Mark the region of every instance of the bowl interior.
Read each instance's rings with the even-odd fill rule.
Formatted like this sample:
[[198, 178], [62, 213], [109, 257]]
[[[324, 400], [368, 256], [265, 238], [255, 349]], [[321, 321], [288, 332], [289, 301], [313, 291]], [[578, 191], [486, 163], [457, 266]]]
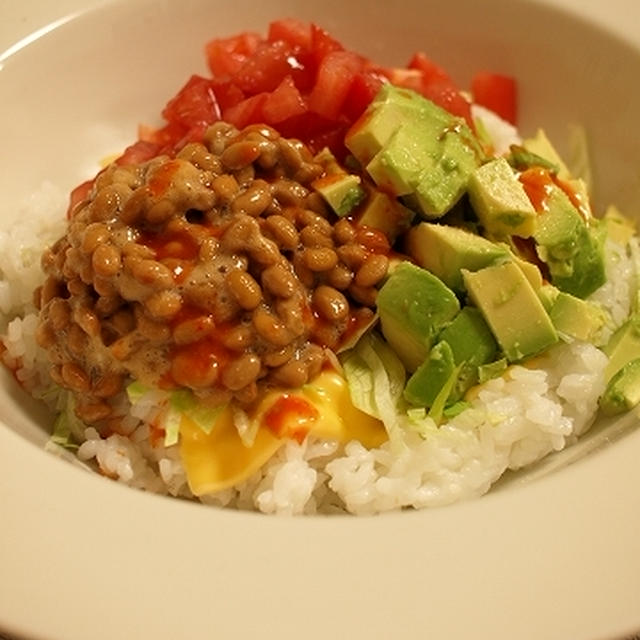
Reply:
[[[241, 630], [259, 632], [241, 602], [251, 603], [256, 614], [269, 615], [286, 601], [288, 617], [272, 621], [274, 637], [293, 637], [318, 609], [305, 594], [313, 581], [333, 615], [319, 618], [314, 637], [361, 634], [364, 615], [383, 638], [399, 632], [418, 638], [431, 628], [435, 637], [498, 637], [510, 621], [518, 638], [603, 637], [629, 631], [638, 620], [637, 576], [624, 561], [632, 545], [630, 528], [620, 528], [616, 544], [588, 527], [601, 508], [622, 524], [628, 516], [621, 499], [608, 502], [603, 490], [597, 492], [598, 510], [586, 503], [555, 504], [554, 495], [579, 491], [584, 478], [569, 474], [558, 493], [541, 485], [537, 494], [525, 487], [517, 504], [532, 507], [517, 520], [494, 499], [442, 510], [343, 523], [339, 528], [321, 518], [312, 523], [263, 518], [258, 525], [252, 514], [219, 513], [207, 520], [203, 510], [103, 486], [91, 478], [66, 476], [32, 448], [24, 453], [24, 468], [5, 450], [8, 473], [29, 475], [29, 465], [41, 459], [42, 493], [34, 481], [10, 502], [7, 513], [50, 516], [60, 523], [40, 547], [14, 517], [7, 530], [23, 553], [7, 554], [2, 566], [13, 583], [0, 582], [10, 607], [1, 614], [14, 631], [39, 637], [116, 637], [121, 620], [153, 637], [201, 636], [215, 618], [219, 633], [228, 637]], [[250, 29], [265, 31], [269, 20], [289, 15], [318, 22], [349, 46], [384, 64], [404, 64], [415, 50], [424, 50], [464, 87], [476, 70], [485, 69], [517, 76], [521, 96], [520, 128], [527, 135], [542, 125], [562, 152], [568, 151], [567, 124], [584, 125], [591, 145], [597, 210], [614, 201], [631, 216], [640, 209], [640, 147], [633, 133], [640, 108], [640, 51], [625, 39], [543, 1], [487, 0], [399, 0], [389, 7], [363, 1], [277, 2], [202, 0], [120, 0], [83, 14], [0, 62], [0, 141], [0, 224], [8, 228], [21, 212], [21, 203], [46, 180], [67, 191], [96, 172], [100, 161], [135, 140], [138, 123], [158, 124], [160, 109], [192, 73], [206, 72], [202, 46], [210, 38]], [[8, 431], [41, 446], [47, 440], [43, 427], [50, 419], [4, 371], [0, 372], [0, 437]], [[571, 572], [572, 589], [547, 578], [558, 570], [554, 552], [563, 554], [563, 568], [582, 566], [586, 558], [606, 559], [594, 574]], [[88, 614], [71, 622], [68, 610], [50, 597], [61, 575]], [[622, 423], [600, 424], [585, 451], [599, 447], [630, 427], [633, 417]], [[93, 576], [78, 559], [102, 544], [110, 560]], [[158, 616], [158, 603], [166, 600], [167, 584], [148, 580], [157, 568], [160, 557], [172, 581], [170, 606]], [[104, 613], [98, 593], [121, 607], [97, 627], [89, 625], [89, 613]], [[625, 597], [600, 600], [601, 585], [627, 585]], [[621, 483], [605, 454], [594, 463], [595, 471]], [[268, 587], [276, 574], [290, 580], [283, 595]], [[385, 583], [372, 561], [383, 553], [394, 560], [384, 567]], [[73, 501], [64, 500], [46, 480], [63, 483]], [[63, 533], [65, 519], [74, 519], [73, 546]], [[146, 570], [134, 571], [121, 560], [143, 550], [134, 560]], [[34, 586], [32, 577], [47, 562], [48, 578]], [[177, 554], [165, 553], [179, 537], [189, 535]], [[127, 514], [126, 527], [109, 518], [117, 510]], [[557, 527], [563, 526], [572, 544], [560, 544]], [[467, 616], [451, 605], [458, 598], [467, 604]], [[112, 588], [127, 570], [127, 589]], [[243, 570], [250, 571], [257, 590], [249, 587]], [[552, 517], [546, 520], [536, 516], [544, 506]], [[533, 577], [524, 587], [516, 574]], [[508, 600], [497, 616], [494, 603]], [[530, 617], [531, 602], [536, 602], [539, 612]], [[337, 632], [333, 620], [347, 623]], [[33, 532], [46, 525], [34, 520]], [[630, 465], [628, 449], [620, 459]], [[575, 508], [585, 519], [568, 515]], [[303, 565], [314, 577], [299, 572]], [[10, 437], [0, 439], [15, 448]], [[531, 555], [519, 553], [525, 544]]]

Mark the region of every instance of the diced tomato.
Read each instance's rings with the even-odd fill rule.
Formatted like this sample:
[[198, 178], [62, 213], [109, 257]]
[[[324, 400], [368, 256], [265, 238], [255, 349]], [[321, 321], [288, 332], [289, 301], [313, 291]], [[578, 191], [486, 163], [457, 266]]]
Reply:
[[157, 155], [159, 148], [158, 144], [148, 140], [138, 140], [138, 141], [126, 148], [124, 152], [116, 161], [117, 164], [122, 165], [131, 165], [141, 163], [151, 159]]
[[264, 103], [262, 110], [265, 120], [267, 124], [276, 124], [288, 119], [302, 114], [307, 111], [307, 106], [303, 98], [295, 85], [290, 75], [284, 78], [280, 84], [272, 93], [268, 95]]
[[311, 28], [310, 24], [293, 18], [284, 18], [270, 23], [267, 38], [270, 42], [281, 40], [295, 47], [299, 47], [303, 50], [310, 50], [312, 43]]
[[428, 84], [432, 82], [452, 82], [450, 77], [440, 66], [436, 64], [422, 52], [417, 52], [411, 59], [408, 65], [409, 69], [419, 70], [422, 74], [425, 83]]
[[295, 49], [283, 40], [273, 42], [263, 42], [259, 44], [255, 52], [245, 62], [233, 78], [234, 83], [247, 94], [252, 95], [266, 91], [273, 91], [286, 75], [295, 74], [297, 70], [303, 66], [297, 62]]
[[200, 123], [211, 123], [220, 119], [220, 110], [216, 100], [212, 80], [197, 75], [193, 75], [174, 98], [170, 100], [162, 112], [163, 117], [170, 123], [177, 123], [189, 128]]
[[491, 110], [510, 123], [515, 124], [517, 120], [517, 85], [515, 79], [510, 76], [487, 72], [478, 72], [472, 79], [471, 86], [474, 102]]
[[357, 74], [354, 78], [349, 89], [344, 105], [344, 111], [350, 119], [355, 120], [362, 114], [371, 102], [382, 86], [388, 80], [381, 73], [375, 70], [366, 70]]
[[246, 60], [255, 50], [259, 43], [262, 39], [260, 35], [250, 32], [246, 32], [229, 38], [219, 38], [209, 41], [205, 46], [205, 54], [209, 68], [214, 76], [228, 76], [236, 73], [242, 66]]
[[353, 52], [345, 51], [332, 51], [323, 59], [319, 68], [315, 84], [309, 97], [309, 106], [310, 110], [330, 119], [336, 119], [340, 113], [354, 78], [362, 68], [363, 64], [362, 58]]
[[94, 183], [94, 179], [82, 183], [77, 186], [71, 191], [67, 211], [67, 217], [70, 217], [74, 209], [79, 203], [88, 198]]
[[213, 90], [221, 112], [225, 112], [229, 107], [234, 106], [246, 98], [244, 92], [231, 81], [221, 81], [221, 82], [214, 80], [213, 85]]
[[249, 97], [237, 104], [228, 108], [223, 115], [223, 119], [233, 125], [240, 129], [252, 123], [260, 123], [263, 119], [263, 106], [269, 94], [265, 91], [256, 95]]
[[315, 24], [311, 24], [311, 43], [313, 55], [316, 65], [319, 66], [323, 59], [331, 52], [344, 50], [342, 44], [335, 39], [325, 30]]

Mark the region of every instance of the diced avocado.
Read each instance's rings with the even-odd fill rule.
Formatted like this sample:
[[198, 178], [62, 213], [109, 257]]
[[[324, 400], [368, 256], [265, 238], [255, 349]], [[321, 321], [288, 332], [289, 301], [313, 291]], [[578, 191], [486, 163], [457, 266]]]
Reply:
[[400, 358], [407, 369], [412, 372], [427, 358], [435, 337], [445, 324], [451, 321], [460, 310], [460, 306], [455, 294], [436, 277], [427, 271], [408, 262], [402, 262], [393, 271], [379, 291], [377, 299], [377, 308], [384, 337]]
[[481, 385], [491, 379], [501, 376], [506, 370], [508, 366], [508, 362], [506, 358], [501, 358], [489, 363], [478, 366], [478, 381]]
[[471, 204], [481, 223], [489, 234], [497, 236], [505, 236], [516, 235], [522, 237], [530, 237], [535, 231], [536, 212], [527, 195], [521, 182], [517, 179], [507, 161], [503, 158], [498, 158], [487, 163], [476, 169], [470, 176], [468, 186], [468, 192]]
[[404, 206], [396, 199], [377, 189], [372, 189], [355, 218], [355, 223], [377, 229], [383, 232], [389, 240], [392, 245], [399, 235], [409, 228], [414, 217], [414, 212]]
[[508, 259], [510, 254], [506, 246], [494, 243], [480, 236], [460, 228], [434, 223], [422, 222], [410, 229], [406, 237], [406, 251], [418, 264], [438, 277], [449, 287], [456, 291], [464, 291], [464, 285], [461, 270], [475, 271], [494, 263]]
[[407, 196], [410, 203], [424, 216], [430, 218], [440, 217], [455, 205], [466, 190], [469, 175], [480, 164], [483, 154], [480, 144], [464, 120], [451, 114], [415, 92], [386, 83], [360, 119], [351, 127], [345, 139], [346, 146], [366, 169], [376, 184], [394, 196]]
[[361, 177], [351, 174], [345, 173], [341, 174], [325, 175], [313, 181], [312, 186], [324, 199], [338, 216], [342, 217], [350, 213], [365, 197], [365, 192], [360, 183]]
[[538, 216], [536, 230], [534, 236], [537, 252], [541, 260], [548, 266], [552, 283], [560, 289], [581, 298], [585, 298], [606, 282], [604, 262], [604, 244], [606, 228], [600, 223], [594, 220], [587, 224], [562, 189], [549, 182], [546, 186], [546, 195], [544, 209]]
[[640, 316], [633, 314], [613, 335], [603, 350], [609, 357], [609, 361], [605, 371], [605, 380], [610, 379], [631, 360], [640, 358]]
[[[594, 343], [598, 341], [598, 336], [605, 324], [607, 318], [605, 313], [599, 306], [556, 289], [551, 285], [545, 285], [543, 288], [550, 299], [549, 306], [542, 300], [552, 322], [560, 336], [567, 337]], [[538, 293], [542, 299], [545, 294], [540, 295], [540, 290]], [[555, 292], [551, 293], [554, 288]]]
[[534, 167], [541, 167], [547, 169], [553, 173], [558, 174], [560, 167], [549, 160], [530, 151], [519, 145], [511, 145], [509, 154], [506, 158], [510, 166], [518, 170], [525, 170]]
[[414, 92], [396, 87], [386, 83], [380, 90], [365, 112], [352, 126], [345, 136], [345, 145], [363, 166], [367, 165], [371, 160], [384, 146], [393, 134], [413, 111], [420, 106], [414, 99]]
[[466, 287], [472, 300], [482, 313], [509, 362], [518, 361], [542, 351], [558, 341], [557, 333], [537, 294], [519, 267], [513, 261], [487, 267], [475, 272], [463, 270], [463, 276]]
[[429, 407], [435, 400], [444, 384], [448, 381], [457, 367], [456, 378], [445, 401], [446, 406], [461, 399], [465, 392], [478, 381], [478, 366], [493, 359], [497, 350], [497, 344], [490, 330], [479, 311], [472, 307], [464, 307], [456, 317], [440, 332], [437, 343], [432, 349], [427, 359], [408, 380], [405, 390], [405, 398], [412, 404]]
[[499, 347], [490, 329], [477, 307], [465, 306], [449, 325], [440, 332], [438, 339], [448, 343], [452, 349], [455, 365], [462, 365], [457, 382], [449, 399], [455, 401], [463, 397], [464, 393], [472, 386], [477, 383], [477, 372], [478, 366], [489, 362], [495, 357]]
[[608, 237], [621, 246], [626, 246], [635, 233], [635, 227], [634, 222], [622, 214], [615, 206], [611, 205], [607, 209], [604, 214], [603, 219], [606, 225]]
[[324, 169], [323, 175], [312, 182], [312, 186], [324, 199], [338, 216], [342, 217], [350, 213], [365, 197], [365, 192], [361, 184], [361, 178], [357, 175], [349, 174], [339, 163], [333, 154], [328, 148], [323, 148], [314, 158]]
[[532, 286], [537, 291], [543, 284], [543, 278], [538, 266], [513, 253], [511, 255], [512, 261], [516, 263]]
[[442, 389], [454, 372], [456, 367], [452, 349], [447, 342], [441, 341], [432, 347], [427, 358], [416, 370], [408, 380], [404, 390], [404, 397], [412, 405], [424, 407], [430, 407]]
[[630, 361], [612, 377], [600, 399], [600, 409], [607, 415], [615, 415], [633, 408], [640, 403], [640, 358]]

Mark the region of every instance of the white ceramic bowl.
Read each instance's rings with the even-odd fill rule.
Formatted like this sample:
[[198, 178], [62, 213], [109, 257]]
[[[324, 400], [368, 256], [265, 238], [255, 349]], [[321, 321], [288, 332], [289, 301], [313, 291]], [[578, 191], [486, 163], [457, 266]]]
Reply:
[[[42, 451], [45, 417], [3, 371], [0, 406], [0, 629], [29, 638], [65, 639], [250, 637], [289, 638], [448, 638], [615, 639], [640, 628], [640, 435], [633, 418], [600, 427], [575, 449], [480, 500], [441, 509], [368, 518], [280, 518], [216, 510], [135, 492], [80, 470]], [[353, 0], [256, 2], [252, 0], [138, 0], [106, 3], [102, 8], [83, 13], [0, 60], [0, 205], [2, 225], [9, 225], [17, 203], [47, 179], [67, 189], [90, 176], [99, 159], [134, 139], [138, 122], [154, 122], [162, 105], [192, 72], [205, 71], [201, 45], [209, 38], [251, 28], [265, 31], [268, 20], [289, 15], [316, 20], [352, 47], [384, 63], [405, 63], [412, 51], [424, 49], [465, 85], [475, 70], [486, 68], [518, 76], [521, 89], [521, 129], [529, 133], [542, 124], [562, 149], [568, 123], [584, 124], [592, 142], [597, 207], [615, 200], [626, 212], [640, 212], [640, 147], [636, 132], [640, 101], [640, 4], [618, 0], [606, 4], [512, 0], [398, 1], [389, 6]]]

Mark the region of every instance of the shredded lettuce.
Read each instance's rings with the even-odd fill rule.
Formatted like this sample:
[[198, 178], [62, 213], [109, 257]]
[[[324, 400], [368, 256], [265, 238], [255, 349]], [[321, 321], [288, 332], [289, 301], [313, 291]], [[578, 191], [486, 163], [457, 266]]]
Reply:
[[61, 447], [65, 449], [74, 451], [78, 449], [77, 441], [83, 439], [85, 426], [75, 413], [75, 400], [72, 393], [68, 392], [61, 395], [60, 399], [62, 406], [55, 420], [52, 433], [49, 439], [49, 443]]
[[169, 392], [163, 392], [149, 387], [137, 381], [128, 385], [126, 391], [132, 407], [153, 399], [155, 408], [159, 409], [159, 414], [157, 420], [158, 427], [162, 428], [165, 432], [164, 445], [168, 447], [176, 444], [179, 439], [180, 426], [183, 415], [187, 417], [200, 429], [207, 434], [211, 433], [217, 419], [226, 405], [211, 406], [199, 399], [189, 389], [181, 389]]
[[358, 409], [381, 420], [385, 426], [390, 438], [395, 438], [402, 429], [401, 417], [405, 410], [402, 394], [405, 382], [405, 368], [395, 352], [373, 331], [364, 335], [353, 349], [341, 355], [341, 360], [349, 388], [352, 402]]

